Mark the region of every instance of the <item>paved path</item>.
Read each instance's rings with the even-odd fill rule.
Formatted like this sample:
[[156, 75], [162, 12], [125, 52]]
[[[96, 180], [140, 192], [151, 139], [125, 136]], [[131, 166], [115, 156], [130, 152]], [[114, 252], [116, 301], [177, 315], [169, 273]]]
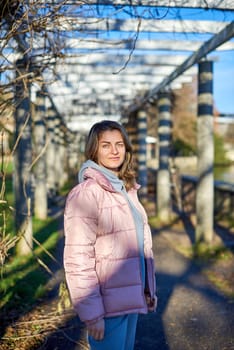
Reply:
[[168, 232], [153, 236], [153, 241], [157, 267], [157, 274], [158, 296], [159, 297], [157, 313], [140, 317], [137, 334], [135, 350], [198, 350], [234, 350], [234, 303], [226, 299], [215, 290], [201, 273], [198, 266], [194, 264], [191, 260], [187, 259], [173, 249], [166, 238]]

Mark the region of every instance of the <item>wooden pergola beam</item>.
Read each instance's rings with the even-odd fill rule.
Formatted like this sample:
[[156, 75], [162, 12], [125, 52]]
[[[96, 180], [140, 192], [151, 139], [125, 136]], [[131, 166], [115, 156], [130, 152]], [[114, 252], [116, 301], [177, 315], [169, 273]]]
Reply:
[[[78, 53], [80, 51], [84, 50], [91, 54], [96, 52], [99, 50], [104, 50], [110, 53], [116, 54], [116, 50], [130, 50], [134, 48], [134, 52], [137, 52], [137, 50], [144, 50], [144, 55], [146, 51], [147, 52], [158, 50], [175, 51], [195, 51], [199, 49], [204, 42], [200, 40], [172, 40], [154, 39], [152, 38], [148, 40], [137, 39], [137, 40], [132, 39], [118, 40], [110, 40], [98, 39], [94, 37], [92, 38], [89, 37], [88, 39], [70, 39], [66, 40], [66, 49], [69, 50], [70, 49]], [[220, 51], [230, 50], [234, 50], [234, 42], [226, 42], [221, 46], [216, 49]]]
[[116, 19], [110, 18], [82, 17], [75, 16], [71, 17], [63, 17], [59, 18], [56, 25], [48, 26], [48, 30], [53, 30], [57, 27], [61, 32], [66, 31], [78, 31], [85, 34], [89, 33], [93, 34], [103, 32], [123, 32], [136, 33], [137, 31], [151, 33], [177, 33], [216, 34], [226, 26], [227, 22], [221, 21], [213, 21], [205, 20], [201, 21], [193, 20], [178, 20], [146, 19]]
[[[117, 69], [122, 67], [129, 59], [129, 55], [116, 55], [113, 60], [113, 56], [110, 57], [107, 53], [97, 53], [90, 55], [66, 55], [63, 61], [63, 65], [80, 66], [94, 66], [92, 67], [99, 66], [111, 66]], [[174, 56], [170, 55], [155, 55], [154, 56], [150, 55], [145, 56], [139, 55], [132, 55], [130, 60], [128, 66], [138, 66], [142, 65], [153, 66], [175, 66], [179, 65], [186, 59], [187, 55], [178, 55]]]
[[[97, 67], [87, 66], [77, 67], [77, 69], [71, 69], [74, 67], [65, 67], [63, 71], [59, 72], [58, 76], [60, 78], [65, 79], [70, 82], [71, 81], [82, 81], [80, 80], [89, 81], [93, 81], [102, 79], [113, 80], [123, 80], [127, 77], [133, 77], [132, 78], [139, 76], [145, 77], [147, 79], [156, 76], [164, 77], [169, 75], [178, 65], [170, 66], [165, 66], [163, 65], [159, 67], [143, 67], [143, 68], [136, 66], [131, 67], [127, 67], [124, 74], [113, 74], [113, 70], [109, 67], [102, 67], [104, 66]], [[186, 75], [192, 75], [197, 74], [197, 70], [195, 66], [183, 73]], [[60, 66], [56, 69], [59, 71]]]
[[150, 91], [146, 95], [142, 100], [138, 102], [138, 106], [135, 106], [134, 110], [138, 109], [142, 105], [149, 101], [150, 99], [154, 99], [159, 91], [164, 89], [167, 86], [175, 79], [185, 72], [188, 69], [198, 62], [208, 54], [214, 50], [219, 46], [225, 42], [231, 39], [234, 35], [234, 21], [228, 25], [219, 33], [203, 44], [201, 48], [185, 60], [183, 64], [182, 64], [177, 68], [158, 85]]
[[234, 4], [232, 0], [221, 1], [219, 0], [207, 0], [209, 1], [201, 0], [184, 0], [160, 1], [160, 6], [158, 0], [112, 0], [114, 1], [106, 0], [92, 0], [88, 1], [81, 1], [81, 4], [94, 5], [101, 5], [124, 6], [136, 6], [159, 7], [194, 8], [214, 9], [223, 10], [234, 10]]

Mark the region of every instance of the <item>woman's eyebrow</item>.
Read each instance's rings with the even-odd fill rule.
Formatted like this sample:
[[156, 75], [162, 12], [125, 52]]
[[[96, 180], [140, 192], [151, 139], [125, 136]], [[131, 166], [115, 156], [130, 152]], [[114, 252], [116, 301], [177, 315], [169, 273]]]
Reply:
[[[107, 141], [104, 140], [100, 141], [100, 143], [111, 143], [111, 141]], [[117, 141], [114, 143], [125, 143], [121, 140]]]
[[102, 141], [99, 142], [101, 143], [112, 143], [109, 141], [102, 140]]

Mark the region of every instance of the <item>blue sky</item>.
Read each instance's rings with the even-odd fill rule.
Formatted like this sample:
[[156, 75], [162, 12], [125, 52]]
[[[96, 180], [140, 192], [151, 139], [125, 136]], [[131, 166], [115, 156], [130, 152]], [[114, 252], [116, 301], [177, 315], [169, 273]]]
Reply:
[[215, 103], [217, 108], [221, 113], [232, 114], [234, 115], [234, 105], [233, 101], [234, 97], [234, 51], [229, 52], [225, 52], [217, 54], [221, 57], [218, 62], [214, 62], [213, 71], [214, 77], [213, 90]]

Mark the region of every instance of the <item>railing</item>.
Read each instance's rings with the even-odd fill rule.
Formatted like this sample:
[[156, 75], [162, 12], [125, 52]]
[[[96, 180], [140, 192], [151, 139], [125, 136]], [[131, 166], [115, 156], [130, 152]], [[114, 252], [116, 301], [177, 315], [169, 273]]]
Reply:
[[[189, 215], [191, 214], [195, 214], [196, 210], [196, 190], [198, 179], [196, 176], [184, 175], [180, 175], [176, 172], [171, 174], [171, 191], [172, 205], [175, 210]], [[234, 185], [221, 181], [214, 181], [214, 216], [216, 220], [220, 220], [228, 218], [234, 219]], [[155, 169], [149, 168], [148, 171], [148, 191], [149, 199], [156, 202], [156, 182], [157, 172]]]

